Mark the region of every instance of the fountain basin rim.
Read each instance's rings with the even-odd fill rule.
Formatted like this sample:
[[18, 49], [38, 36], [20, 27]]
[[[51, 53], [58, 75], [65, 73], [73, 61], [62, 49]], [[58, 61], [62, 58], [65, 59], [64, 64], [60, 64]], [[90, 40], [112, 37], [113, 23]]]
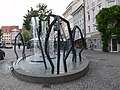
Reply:
[[70, 72], [58, 74], [51, 74], [47, 75], [39, 74], [41, 75], [34, 74], [30, 74], [20, 69], [15, 69], [13, 65], [13, 70], [12, 71], [13, 73], [18, 79], [32, 83], [47, 84], [51, 84], [62, 83], [72, 81], [80, 78], [84, 76], [89, 70], [89, 61], [88, 60], [84, 60], [77, 69], [73, 70]]

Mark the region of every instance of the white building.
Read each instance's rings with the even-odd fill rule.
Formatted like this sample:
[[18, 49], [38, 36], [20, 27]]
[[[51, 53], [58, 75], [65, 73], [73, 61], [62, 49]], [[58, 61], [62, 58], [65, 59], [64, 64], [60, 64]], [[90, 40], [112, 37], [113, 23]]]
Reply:
[[[84, 7], [83, 0], [73, 0], [68, 6], [66, 9], [65, 13], [63, 15], [70, 23], [71, 29], [71, 31], [76, 24], [82, 31], [84, 36], [85, 36], [84, 23]], [[77, 30], [75, 34], [75, 40], [77, 47], [79, 47], [77, 43], [78, 41], [78, 44], [81, 37], [79, 31]], [[65, 33], [67, 30], [66, 29], [68, 28], [65, 27]]]
[[[90, 45], [90, 42], [93, 42], [95, 50], [96, 49], [101, 49], [102, 45], [101, 42], [101, 38], [100, 34], [96, 28], [96, 18], [95, 18], [98, 13], [102, 8], [111, 7], [111, 6], [120, 4], [120, 0], [84, 0], [85, 2], [85, 11], [86, 25], [86, 31], [87, 45], [88, 49]], [[115, 43], [116, 42], [115, 39], [112, 39], [110, 43], [111, 44], [110, 46], [110, 50], [111, 52], [115, 52], [119, 51], [119, 47], [118, 47], [117, 43]], [[113, 44], [114, 42], [115, 44], [114, 43], [114, 47], [113, 48]]]
[[[18, 34], [20, 31], [21, 30], [16, 29], [12, 29], [11, 32], [11, 41], [13, 45], [15, 41], [15, 38]], [[16, 39], [18, 40], [18, 38]], [[17, 42], [18, 42], [19, 41], [17, 41]]]
[[[84, 5], [83, 0], [78, 0], [73, 4], [72, 8], [72, 12], [73, 11], [71, 15], [73, 16], [73, 26], [77, 25], [81, 30], [83, 34], [84, 38], [85, 36], [85, 31], [84, 26], [85, 28], [84, 24], [85, 26], [84, 21], [85, 23], [84, 18]], [[76, 30], [75, 35], [75, 40], [74, 38], [75, 42], [75, 46], [77, 47], [81, 47], [80, 43], [81, 41], [81, 36], [79, 30]]]
[[[82, 30], [84, 34], [84, 37], [86, 38], [86, 42], [88, 49], [90, 46], [91, 41], [94, 45], [94, 49], [102, 50], [101, 37], [100, 33], [96, 28], [96, 16], [98, 13], [102, 8], [106, 8], [110, 7], [114, 5], [118, 5], [120, 4], [120, 0], [73, 0], [68, 6], [64, 14], [63, 15], [70, 23], [71, 27], [71, 31], [74, 26], [74, 25], [78, 25]], [[110, 52], [116, 52], [120, 51], [119, 45], [117, 44], [115, 36], [113, 36], [113, 39], [112, 37], [109, 47], [110, 45], [109, 49], [110, 47]], [[76, 37], [77, 38], [75, 39], [80, 38], [79, 35], [79, 33]], [[65, 31], [67, 31], [66, 29], [65, 27]]]
[[[64, 18], [69, 21], [70, 25], [71, 30], [73, 27], [73, 16], [71, 15], [72, 13], [72, 6], [74, 2], [72, 1], [67, 7], [65, 12], [63, 14]], [[69, 37], [68, 32], [68, 28], [66, 23], [64, 23], [64, 31], [68, 40]]]
[[[73, 26], [77, 25], [82, 31], [84, 36], [85, 36], [84, 23], [84, 7], [83, 0], [79, 0], [81, 1], [77, 2], [77, 6], [76, 4], [77, 8], [74, 8], [75, 5], [73, 5], [73, 14], [72, 12], [73, 20]], [[79, 35], [76, 35], [76, 39], [82, 38], [80, 36], [79, 30], [77, 33]]]

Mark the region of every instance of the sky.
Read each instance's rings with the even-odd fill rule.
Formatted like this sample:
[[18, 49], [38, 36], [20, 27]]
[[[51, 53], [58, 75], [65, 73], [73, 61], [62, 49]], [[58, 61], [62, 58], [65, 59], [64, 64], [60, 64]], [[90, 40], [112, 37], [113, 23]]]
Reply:
[[51, 9], [52, 9], [53, 13], [54, 14], [62, 16], [62, 15], [65, 11], [67, 6], [69, 5], [72, 0], [0, 0], [0, 27], [3, 26], [9, 26], [16, 25], [20, 27], [21, 28], [22, 28], [23, 20], [23, 15], [24, 17], [26, 13], [27, 15], [27, 10], [30, 10], [30, 7], [34, 7], [32, 8], [36, 9], [36, 7], [39, 3], [43, 3], [47, 5], [48, 7], [46, 8]]

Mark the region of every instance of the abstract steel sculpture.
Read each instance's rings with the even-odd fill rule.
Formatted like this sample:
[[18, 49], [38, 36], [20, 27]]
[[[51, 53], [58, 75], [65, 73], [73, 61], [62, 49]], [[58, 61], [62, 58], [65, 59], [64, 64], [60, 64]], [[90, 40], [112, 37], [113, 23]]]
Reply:
[[[51, 67], [51, 73], [54, 74], [55, 72], [55, 66], [57, 70], [56, 71], [57, 74], [60, 74], [60, 71], [61, 63], [59, 62], [63, 61], [64, 72], [66, 73], [67, 71], [67, 61], [68, 57], [72, 52], [72, 58], [68, 58], [72, 60], [69, 62], [76, 63], [76, 60], [80, 60], [81, 62], [81, 54], [83, 50], [85, 47], [85, 42], [81, 29], [77, 26], [78, 25], [74, 26], [73, 30], [71, 30], [69, 22], [65, 19], [60, 16], [56, 15], [52, 15], [50, 16], [54, 18], [54, 19], [48, 26], [48, 28], [45, 39], [45, 42], [42, 42], [41, 38], [41, 34], [40, 34], [36, 17], [38, 17], [38, 15], [32, 15], [32, 18], [34, 18], [35, 26], [36, 28], [34, 29], [37, 34], [38, 38], [39, 45], [39, 49], [41, 52], [43, 61], [45, 68], [46, 69], [47, 69], [47, 65], [46, 61], [48, 60], [49, 63]], [[57, 34], [56, 40], [57, 44], [56, 43], [57, 47], [56, 58], [54, 60], [57, 60], [57, 63], [54, 63], [52, 58], [49, 52], [49, 43], [51, 39], [50, 40], [50, 35], [53, 27], [54, 27], [55, 23], [56, 24]], [[79, 31], [81, 38], [82, 42], [82, 46], [79, 52], [77, 52], [75, 47], [74, 41], [76, 30], [80, 30]], [[26, 56], [25, 55], [25, 41], [23, 36], [20, 32], [15, 38], [15, 43], [14, 50], [17, 58], [18, 60], [18, 55], [16, 49], [16, 41], [19, 35], [21, 37], [21, 41], [23, 45], [23, 50], [22, 57], [24, 58], [20, 60], [26, 60], [24, 59], [28, 57]], [[66, 23], [68, 31], [69, 39], [70, 40], [66, 39], [65, 36], [63, 39], [63, 37], [61, 33], [61, 21], [64, 21], [62, 22]], [[68, 44], [67, 42], [64, 43], [63, 46], [63, 50], [59, 49], [61, 48], [61, 41], [64, 41], [64, 39], [65, 38], [65, 39], [66, 41], [70, 41], [69, 42], [69, 46], [66, 44]], [[79, 59], [77, 59], [77, 53], [79, 54]], [[68, 48], [66, 51], [66, 45]], [[41, 44], [44, 43], [44, 46]]]

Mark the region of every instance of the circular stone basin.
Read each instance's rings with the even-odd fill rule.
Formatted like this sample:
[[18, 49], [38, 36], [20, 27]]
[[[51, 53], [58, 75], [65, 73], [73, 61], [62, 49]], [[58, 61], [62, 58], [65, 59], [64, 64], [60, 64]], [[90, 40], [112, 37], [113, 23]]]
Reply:
[[[47, 68], [46, 70], [45, 68], [42, 57], [39, 55], [32, 55], [27, 57], [26, 58], [26, 59], [19, 58], [18, 61], [13, 63], [13, 69], [12, 71], [15, 76], [21, 80], [33, 83], [47, 84], [51, 84], [62, 83], [72, 81], [80, 78], [86, 74], [88, 72], [89, 68], [89, 62], [88, 60], [84, 60], [80, 62], [80, 60], [77, 60], [76, 63], [75, 63], [71, 61], [72, 55], [69, 56], [67, 60], [67, 71], [65, 74], [64, 70], [63, 63], [61, 59], [60, 66], [60, 74], [57, 74], [57, 71], [56, 66], [55, 67], [55, 69], [54, 74], [51, 74], [51, 67], [46, 57], [45, 60], [46, 58]], [[55, 65], [58, 65], [56, 64], [57, 62], [56, 58], [52, 59], [52, 60], [54, 64]]]

